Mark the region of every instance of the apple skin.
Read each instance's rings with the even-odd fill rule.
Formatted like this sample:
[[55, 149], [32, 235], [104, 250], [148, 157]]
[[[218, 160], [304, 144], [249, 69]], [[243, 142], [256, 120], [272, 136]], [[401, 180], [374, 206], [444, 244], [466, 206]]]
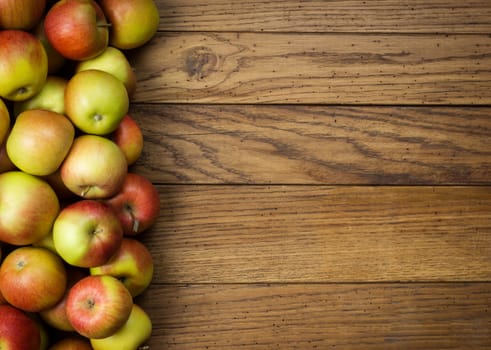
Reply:
[[77, 201], [65, 207], [61, 210], [54, 223], [53, 228], [53, 239], [56, 250], [63, 260], [70, 264], [70, 265], [87, 268], [105, 264], [117, 250], [120, 246], [123, 239], [123, 233], [121, 225], [117, 217], [110, 207], [101, 201], [88, 199]]
[[10, 305], [5, 304], [0, 306], [0, 348], [3, 350], [36, 350], [40, 349], [41, 343], [41, 339], [40, 330], [36, 322], [24, 312]]
[[133, 165], [139, 158], [143, 150], [144, 140], [142, 131], [136, 120], [129, 115], [126, 115], [121, 121], [117, 129], [112, 133], [111, 138], [121, 149], [125, 155], [128, 165]]
[[10, 129], [11, 118], [10, 117], [10, 113], [2, 99], [0, 99], [0, 144], [2, 144], [5, 140]]
[[147, 247], [141, 242], [135, 239], [129, 238], [124, 238], [120, 247], [116, 252], [109, 260], [106, 264], [90, 268], [90, 275], [110, 275], [119, 279], [127, 288], [133, 297], [140, 295], [150, 284], [153, 278], [154, 266], [152, 256]]
[[13, 114], [16, 116], [22, 112], [27, 110], [38, 109], [42, 109], [55, 112], [61, 114], [65, 114], [64, 98], [65, 90], [68, 81], [64, 77], [53, 75], [48, 75], [44, 85], [37, 94], [27, 100], [15, 102], [13, 105]]
[[48, 60], [47, 55], [43, 46], [39, 39], [32, 34], [21, 30], [0, 30], [0, 62], [0, 96], [6, 100], [17, 101], [28, 99], [40, 91], [47, 77], [48, 69]]
[[33, 175], [42, 176], [50, 174], [54, 172], [58, 169], [68, 153], [74, 139], [75, 129], [73, 125], [64, 115], [51, 111], [39, 109], [27, 110], [18, 115], [7, 139], [6, 147], [7, 153], [10, 159], [16, 167], [25, 172]]
[[133, 304], [132, 310], [126, 323], [118, 330], [113, 335], [106, 338], [98, 339], [91, 339], [90, 341], [94, 350], [134, 350], [139, 348], [150, 338], [152, 331], [152, 323], [148, 314], [137, 304]]
[[60, 167], [61, 178], [66, 187], [71, 191], [81, 197], [88, 199], [95, 199], [108, 198], [115, 195], [121, 188], [125, 179], [128, 168], [124, 154], [121, 150], [113, 141], [101, 136], [87, 134], [76, 137], [68, 154]]
[[46, 36], [44, 28], [44, 16], [34, 28], [32, 32], [41, 42], [46, 52], [48, 59], [48, 74], [53, 75], [58, 73], [68, 60], [58, 52], [53, 47], [49, 42]]
[[78, 62], [75, 68], [75, 73], [86, 70], [92, 69], [101, 70], [111, 74], [120, 80], [125, 85], [129, 98], [133, 95], [136, 89], [136, 75], [127, 58], [122, 51], [109, 45], [104, 52], [93, 58]]
[[37, 312], [52, 307], [62, 298], [65, 291], [67, 278], [66, 270], [63, 262], [59, 256], [48, 250], [43, 248], [30, 246], [23, 246], [15, 249], [6, 256], [0, 267], [0, 286], [3, 295], [9, 304], [22, 310], [30, 312]]
[[155, 223], [158, 218], [160, 211], [160, 198], [156, 187], [143, 175], [129, 172], [126, 176], [121, 189], [116, 195], [106, 200], [107, 204], [112, 207], [117, 214], [123, 228], [125, 236], [132, 236], [137, 235], [145, 231]]
[[66, 302], [68, 295], [68, 293], [72, 286], [83, 278], [88, 276], [87, 270], [82, 268], [78, 268], [73, 266], [66, 266], [67, 278], [67, 283], [64, 295], [60, 300], [60, 301], [50, 308], [40, 311], [39, 315], [44, 322], [49, 326], [55, 329], [67, 332], [71, 332], [75, 331], [73, 327], [69, 321], [66, 312]]
[[56, 194], [49, 184], [43, 180], [39, 178], [20, 171], [15, 170], [0, 174], [0, 241], [14, 245], [29, 245], [42, 239], [50, 233], [53, 223], [59, 212], [60, 206], [58, 198]]
[[133, 49], [141, 46], [148, 42], [156, 33], [160, 22], [160, 18], [157, 6], [153, 0], [101, 0], [100, 4], [111, 25], [109, 43], [113, 46], [122, 49]]
[[65, 109], [67, 115], [77, 128], [88, 134], [101, 135], [106, 135], [114, 131], [128, 111], [129, 107], [129, 98], [125, 86], [118, 78], [107, 72], [94, 69], [88, 69], [74, 74], [68, 82], [65, 92]]
[[68, 336], [52, 344], [49, 348], [49, 350], [93, 350], [92, 346], [90, 344], [89, 340], [85, 338], [72, 336]]
[[2, 0], [0, 3], [0, 29], [8, 29], [29, 30], [39, 22], [44, 12], [46, 5], [46, 0]]
[[99, 5], [94, 0], [60, 0], [53, 5], [46, 14], [44, 21], [44, 28], [46, 36], [49, 42], [53, 47], [57, 51], [64, 57], [70, 60], [85, 60], [96, 56], [103, 52], [108, 45], [109, 33], [108, 26], [105, 15]]
[[117, 279], [111, 276], [104, 275], [102, 276], [89, 276], [84, 278], [75, 284], [70, 290], [67, 299], [66, 306], [67, 316], [75, 330], [81, 335], [92, 339], [105, 338], [113, 334], [126, 323], [132, 310], [133, 302], [131, 295], [125, 286]]

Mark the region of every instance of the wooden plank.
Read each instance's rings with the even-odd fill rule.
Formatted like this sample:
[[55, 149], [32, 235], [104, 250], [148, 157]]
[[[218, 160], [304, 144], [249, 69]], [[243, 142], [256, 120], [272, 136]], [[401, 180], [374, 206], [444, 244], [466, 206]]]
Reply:
[[417, 0], [404, 1], [394, 0], [374, 0], [370, 1], [354, 0], [334, 0], [330, 1], [310, 0], [305, 1], [281, 0], [250, 0], [246, 1], [236, 0], [211, 0], [207, 1], [183, 0], [156, 0], [161, 16], [160, 29], [168, 31], [198, 31], [299, 32], [357, 32], [362, 33], [375, 32], [480, 33], [489, 33], [491, 29], [491, 4], [484, 0], [435, 0], [431, 1]]
[[310, 186], [217, 186], [175, 185], [158, 187], [162, 197], [162, 214], [155, 227], [142, 237], [153, 253], [157, 270], [154, 283], [232, 283], [287, 282], [463, 281], [490, 281], [491, 274], [491, 187], [446, 187], [398, 186], [394, 187]]
[[145, 135], [144, 154], [133, 169], [159, 183], [174, 183], [321, 184], [491, 184], [491, 108], [401, 107], [292, 106], [208, 105], [186, 105], [133, 105], [131, 112], [142, 128]]
[[481, 284], [453, 284], [309, 284], [265, 285], [153, 285], [146, 294], [142, 304], [149, 312], [154, 323], [153, 336], [148, 344], [151, 349], [177, 349], [181, 350], [202, 349], [343, 349], [357, 350], [400, 349], [491, 349], [491, 285], [487, 283]]
[[133, 101], [152, 103], [211, 103], [342, 104], [491, 104], [491, 35], [405, 35], [317, 34], [223, 33], [160, 33], [143, 49], [128, 55], [137, 72], [138, 86]]

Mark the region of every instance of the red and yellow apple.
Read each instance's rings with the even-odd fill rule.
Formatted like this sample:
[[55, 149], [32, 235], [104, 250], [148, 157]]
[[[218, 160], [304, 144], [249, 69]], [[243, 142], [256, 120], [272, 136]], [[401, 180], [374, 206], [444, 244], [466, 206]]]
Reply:
[[131, 295], [125, 286], [117, 279], [111, 276], [104, 275], [102, 276], [89, 276], [84, 278], [75, 284], [70, 290], [67, 298], [66, 305], [67, 316], [75, 330], [81, 335], [91, 339], [105, 338], [113, 334], [126, 323], [132, 310], [133, 302]]
[[29, 109], [18, 115], [7, 139], [6, 147], [7, 153], [10, 159], [16, 167], [25, 172], [33, 175], [42, 176], [50, 174], [54, 172], [58, 169], [68, 153], [74, 139], [75, 129], [73, 125], [64, 115], [51, 111], [40, 109]]
[[105, 264], [90, 268], [90, 275], [110, 275], [119, 279], [128, 289], [133, 297], [141, 294], [151, 283], [153, 276], [154, 266], [151, 254], [147, 247], [141, 242], [135, 239], [129, 238], [124, 238], [120, 247], [112, 257]]
[[15, 170], [6, 172], [0, 174], [0, 241], [14, 245], [28, 245], [38, 241], [50, 234], [53, 223], [59, 212], [60, 206], [57, 195], [48, 183], [38, 177], [19, 171]]
[[0, 306], [0, 349], [5, 350], [36, 350], [40, 349], [41, 343], [41, 339], [40, 330], [35, 320], [33, 319], [24, 312], [10, 305], [5, 304]]
[[22, 310], [30, 312], [37, 312], [52, 307], [62, 298], [65, 291], [67, 278], [65, 267], [63, 262], [59, 256], [48, 250], [40, 247], [24, 246], [15, 249], [7, 255], [0, 266], [0, 287], [3, 295], [9, 304]]
[[39, 22], [44, 12], [46, 5], [46, 0], [0, 0], [0, 30], [5, 29], [29, 30]]
[[123, 233], [121, 225], [117, 217], [110, 207], [101, 201], [85, 199], [77, 201], [63, 208], [57, 217], [53, 225], [53, 240], [55, 248], [61, 258], [71, 265], [81, 267], [93, 267], [105, 264], [117, 250], [120, 246], [123, 239]]
[[98, 3], [92, 0], [60, 0], [53, 5], [46, 14], [44, 21], [44, 28], [46, 36], [50, 44], [64, 57], [71, 60], [85, 60], [96, 56], [103, 52], [107, 46], [109, 36], [108, 25], [104, 14]]
[[158, 191], [155, 185], [143, 175], [129, 172], [126, 176], [119, 192], [114, 196], [106, 200], [106, 203], [113, 208], [122, 224], [125, 235], [130, 236], [139, 234], [151, 227], [156, 221], [160, 212], [160, 199]]
[[44, 85], [38, 93], [27, 100], [15, 102], [13, 106], [13, 111], [15, 116], [19, 115], [23, 111], [35, 109], [42, 109], [55, 112], [61, 114], [65, 114], [64, 99], [65, 90], [68, 80], [60, 76], [52, 75], [48, 75]]
[[39, 39], [32, 34], [22, 30], [0, 30], [0, 97], [13, 101], [18, 101], [27, 99], [38, 93], [44, 84], [47, 77], [48, 67], [48, 60], [47, 55], [43, 46]]
[[57, 341], [49, 347], [49, 350], [93, 350], [93, 349], [88, 339], [82, 337], [72, 336], [67, 336], [62, 339]]
[[119, 147], [112, 141], [107, 138], [100, 136], [87, 134], [76, 137], [69, 152], [60, 168], [62, 181], [69, 190], [81, 197], [89, 199], [93, 199], [108, 198], [115, 195], [121, 189], [127, 173], [127, 165], [125, 156]]
[[121, 121], [117, 129], [112, 133], [111, 138], [122, 150], [126, 158], [128, 165], [134, 164], [139, 158], [143, 150], [144, 140], [142, 131], [140, 127], [136, 121], [130, 115], [126, 115]]

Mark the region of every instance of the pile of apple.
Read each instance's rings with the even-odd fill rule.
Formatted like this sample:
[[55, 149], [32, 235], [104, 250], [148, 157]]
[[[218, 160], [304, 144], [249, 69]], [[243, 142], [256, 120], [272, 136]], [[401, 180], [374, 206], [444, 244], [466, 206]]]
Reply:
[[129, 105], [135, 91], [137, 79], [128, 59], [128, 50], [137, 49], [150, 41], [157, 31], [160, 16], [153, 0], [0, 0], [0, 349], [11, 350], [78, 349], [143, 349], [151, 334], [152, 322], [135, 298], [148, 288], [153, 276], [153, 262], [151, 254], [140, 238], [158, 219], [160, 208], [159, 193], [150, 180], [132, 171], [131, 167], [140, 157], [143, 146], [143, 134], [138, 124], [129, 114]]

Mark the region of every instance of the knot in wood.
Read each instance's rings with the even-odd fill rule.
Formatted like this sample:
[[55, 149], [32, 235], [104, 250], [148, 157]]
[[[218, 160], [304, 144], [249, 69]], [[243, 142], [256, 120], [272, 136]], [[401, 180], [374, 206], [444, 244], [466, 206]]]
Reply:
[[200, 46], [188, 50], [186, 57], [185, 69], [190, 77], [194, 77], [199, 80], [204, 78], [208, 76], [215, 71], [218, 61], [218, 57], [209, 47]]

